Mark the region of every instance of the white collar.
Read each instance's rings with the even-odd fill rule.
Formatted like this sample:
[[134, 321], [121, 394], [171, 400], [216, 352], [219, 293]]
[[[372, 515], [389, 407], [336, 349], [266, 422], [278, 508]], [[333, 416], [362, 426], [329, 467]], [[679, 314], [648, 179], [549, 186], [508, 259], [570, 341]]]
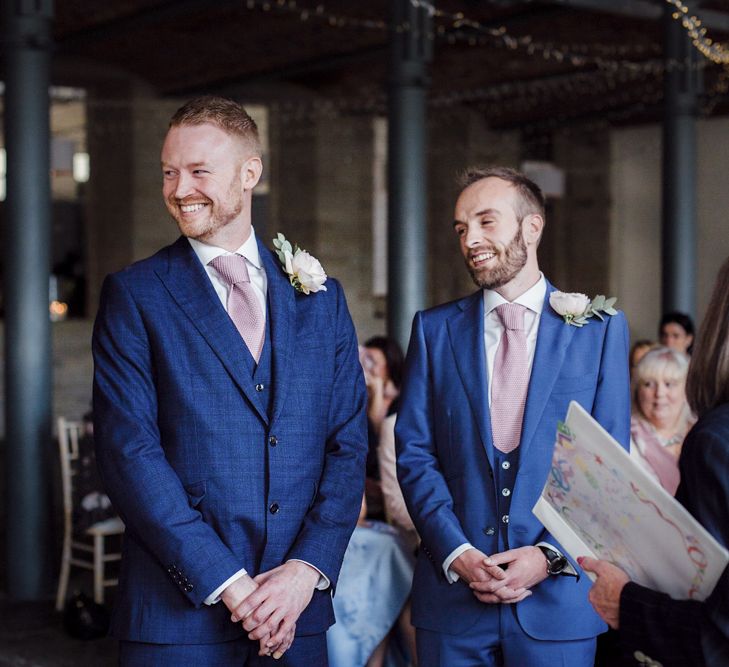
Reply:
[[203, 266], [207, 266], [215, 258], [221, 255], [226, 255], [237, 254], [242, 256], [256, 268], [260, 270], [262, 266], [260, 255], [256, 239], [255, 230], [251, 226], [251, 232], [247, 240], [233, 253], [219, 247], [207, 244], [191, 238], [188, 238], [189, 243]]
[[[526, 307], [538, 315], [542, 313], [547, 287], [545, 276], [540, 272], [540, 278], [534, 285], [515, 299], [512, 303], [517, 303]], [[484, 289], [484, 316], [486, 316], [499, 305], [509, 302], [494, 290]]]

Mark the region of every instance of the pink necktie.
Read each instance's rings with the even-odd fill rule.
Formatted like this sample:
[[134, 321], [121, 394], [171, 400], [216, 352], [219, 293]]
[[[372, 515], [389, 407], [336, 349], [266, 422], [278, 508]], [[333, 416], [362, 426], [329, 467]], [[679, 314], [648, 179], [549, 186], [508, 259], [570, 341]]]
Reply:
[[517, 304], [508, 303], [497, 306], [496, 311], [505, 329], [496, 352], [492, 380], [492, 388], [490, 413], [494, 446], [503, 453], [508, 453], [519, 447], [529, 379], [527, 346], [524, 328], [524, 315], [527, 307]]
[[265, 332], [265, 325], [261, 306], [250, 280], [245, 258], [240, 255], [221, 255], [208, 262], [230, 287], [227, 303], [227, 310], [229, 315], [245, 342], [252, 356], [258, 362], [263, 347]]

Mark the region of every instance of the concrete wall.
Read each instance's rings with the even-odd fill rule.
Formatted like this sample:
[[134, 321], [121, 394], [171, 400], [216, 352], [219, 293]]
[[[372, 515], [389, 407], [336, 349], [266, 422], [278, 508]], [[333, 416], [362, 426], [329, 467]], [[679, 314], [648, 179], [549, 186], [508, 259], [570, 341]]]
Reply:
[[[655, 338], [657, 325], [661, 314], [660, 286], [661, 282], [661, 127], [654, 126], [613, 130], [610, 140], [611, 213], [612, 227], [611, 260], [614, 291], [628, 316], [633, 337]], [[729, 226], [726, 221], [726, 212], [729, 208], [729, 193], [724, 166], [726, 150], [729, 145], [729, 119], [719, 118], [698, 121], [697, 198], [697, 313], [699, 321], [703, 317], [719, 266], [729, 254]]]
[[[52, 426], [55, 433], [56, 417], [63, 416], [72, 419], [77, 419], [90, 410], [93, 367], [90, 348], [92, 321], [79, 319], [52, 323], [52, 342], [53, 378], [52, 407], [53, 413]], [[0, 401], [4, 402], [4, 368], [0, 378]], [[5, 436], [4, 410], [0, 415], [0, 438]], [[4, 327], [0, 322], [0, 345], [4, 345]]]

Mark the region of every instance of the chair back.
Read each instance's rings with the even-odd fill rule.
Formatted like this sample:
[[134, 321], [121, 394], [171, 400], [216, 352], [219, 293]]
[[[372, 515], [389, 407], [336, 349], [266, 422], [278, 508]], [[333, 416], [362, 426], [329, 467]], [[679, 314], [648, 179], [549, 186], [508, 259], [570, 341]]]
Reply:
[[76, 473], [74, 463], [79, 459], [79, 441], [83, 428], [81, 422], [69, 420], [60, 416], [57, 421], [58, 431], [58, 438], [61, 470], [64, 513], [64, 521], [70, 526], [72, 520], [73, 506], [73, 477]]

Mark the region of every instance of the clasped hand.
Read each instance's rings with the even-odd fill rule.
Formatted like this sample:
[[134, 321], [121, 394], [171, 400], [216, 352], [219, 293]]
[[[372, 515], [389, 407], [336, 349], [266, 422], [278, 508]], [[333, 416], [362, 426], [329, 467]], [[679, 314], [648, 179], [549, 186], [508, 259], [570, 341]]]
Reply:
[[483, 603], [494, 604], [500, 603], [509, 604], [520, 602], [532, 594], [531, 588], [547, 577], [545, 556], [538, 547], [526, 546], [488, 556], [475, 548], [469, 549], [462, 554], [451, 564], [451, 568], [466, 581], [477, 599]]
[[301, 561], [290, 561], [269, 571], [260, 574], [253, 578], [245, 575], [234, 582], [223, 593], [221, 598], [231, 612], [231, 621], [240, 622], [251, 640], [259, 641], [259, 655], [269, 655], [278, 660], [293, 643], [297, 620], [312, 598], [314, 589], [319, 579], [319, 572]]

